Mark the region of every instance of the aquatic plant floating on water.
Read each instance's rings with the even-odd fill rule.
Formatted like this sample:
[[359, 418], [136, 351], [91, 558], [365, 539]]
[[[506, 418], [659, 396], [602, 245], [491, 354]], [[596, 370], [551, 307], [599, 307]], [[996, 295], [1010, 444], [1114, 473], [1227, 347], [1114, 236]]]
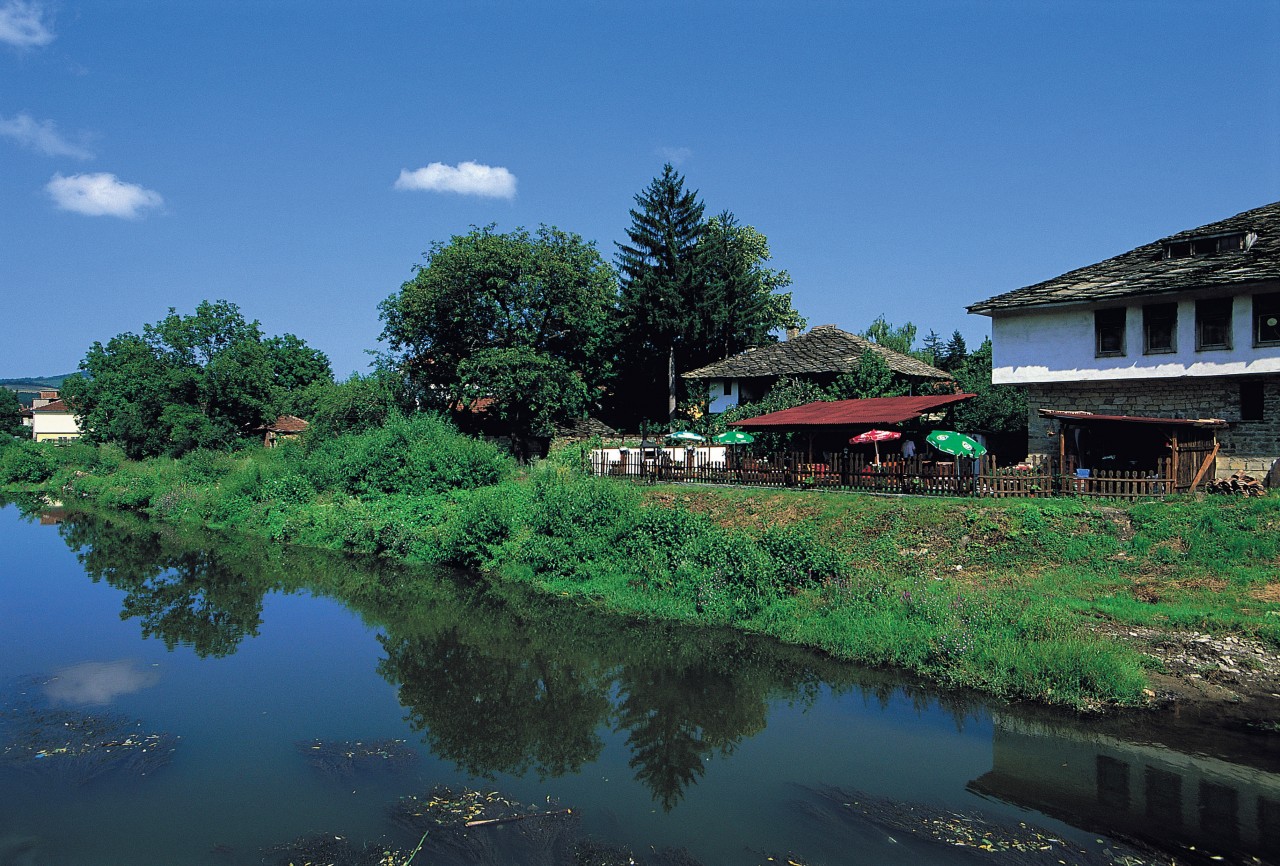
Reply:
[[297, 747], [312, 767], [327, 775], [337, 778], [348, 778], [359, 773], [371, 771], [392, 771], [401, 770], [414, 764], [419, 758], [418, 752], [401, 739], [383, 739], [367, 741], [329, 741], [317, 739], [298, 743]]

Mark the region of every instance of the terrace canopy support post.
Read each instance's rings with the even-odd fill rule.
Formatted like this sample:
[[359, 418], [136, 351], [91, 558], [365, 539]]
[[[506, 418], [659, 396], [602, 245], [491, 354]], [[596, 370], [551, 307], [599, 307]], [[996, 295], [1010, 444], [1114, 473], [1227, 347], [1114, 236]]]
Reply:
[[1058, 424], [1058, 438], [1059, 452], [1058, 469], [1059, 483], [1062, 493], [1068, 492], [1068, 487], [1071, 483], [1067, 477], [1067, 467], [1065, 459], [1066, 447], [1065, 443], [1066, 437], [1065, 435], [1066, 425], [1060, 421]]

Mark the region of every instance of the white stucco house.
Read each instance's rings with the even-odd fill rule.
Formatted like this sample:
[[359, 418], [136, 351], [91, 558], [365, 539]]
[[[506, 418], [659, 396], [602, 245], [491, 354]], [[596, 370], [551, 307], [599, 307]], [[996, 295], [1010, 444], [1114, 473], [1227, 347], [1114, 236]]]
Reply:
[[968, 311], [992, 317], [993, 383], [1024, 386], [1029, 398], [1029, 454], [1046, 454], [1063, 447], [1051, 441], [1063, 413], [1086, 413], [1110, 419], [1092, 426], [1109, 441], [1105, 449], [1123, 452], [1126, 438], [1138, 435], [1172, 437], [1200, 421], [1200, 430], [1214, 429], [1217, 476], [1240, 470], [1265, 475], [1280, 458], [1280, 203], [1274, 203], [1148, 243], [1115, 257], [969, 306]]
[[72, 441], [81, 437], [82, 432], [71, 409], [60, 399], [56, 399], [32, 408], [32, 434], [34, 441]]

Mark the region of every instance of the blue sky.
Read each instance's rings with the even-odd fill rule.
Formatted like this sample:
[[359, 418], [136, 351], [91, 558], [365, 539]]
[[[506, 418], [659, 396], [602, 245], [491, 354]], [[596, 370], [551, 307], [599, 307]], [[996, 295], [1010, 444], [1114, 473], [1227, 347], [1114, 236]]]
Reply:
[[671, 159], [714, 213], [727, 208], [768, 236], [777, 266], [791, 272], [796, 305], [811, 322], [862, 330], [878, 315], [980, 342], [989, 320], [965, 314], [964, 305], [1077, 268], [1165, 235], [1280, 199], [1280, 2], [777, 2], [326, 2], [322, 0], [0, 0], [0, 378], [74, 370], [90, 344], [213, 298], [233, 300], [269, 333], [294, 332], [329, 355], [339, 376], [368, 367], [365, 350], [379, 348], [377, 304], [400, 286], [430, 243], [493, 221], [502, 229], [548, 223], [593, 239], [611, 260], [636, 194]]

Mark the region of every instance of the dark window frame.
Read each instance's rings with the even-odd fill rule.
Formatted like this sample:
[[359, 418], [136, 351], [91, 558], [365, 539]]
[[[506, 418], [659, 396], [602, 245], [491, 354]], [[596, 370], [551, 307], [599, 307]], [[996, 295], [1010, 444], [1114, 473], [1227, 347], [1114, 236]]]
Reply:
[[1239, 384], [1240, 418], [1241, 422], [1265, 421], [1265, 382], [1261, 379], [1251, 379], [1247, 378], [1241, 380]]
[[[1265, 293], [1252, 296], [1252, 334], [1254, 347], [1263, 347], [1280, 346], [1280, 293]], [[1275, 336], [1270, 339], [1263, 339], [1264, 317], [1276, 319], [1278, 324], [1266, 326]]]
[[[1143, 351], [1145, 355], [1162, 354], [1171, 354], [1177, 352], [1178, 306], [1176, 302], [1146, 305], [1142, 308], [1143, 318]], [[1169, 325], [1169, 342], [1167, 346], [1155, 346], [1152, 342], [1152, 336], [1153, 326], [1167, 324]]]
[[1241, 251], [1250, 248], [1248, 233], [1242, 231], [1216, 235], [1186, 238], [1176, 241], [1165, 243], [1163, 247], [1163, 258], [1167, 260], [1199, 256], [1216, 255], [1220, 253]]
[[[1127, 309], [1123, 307], [1095, 310], [1095, 357], [1124, 357], [1126, 353]], [[1111, 337], [1118, 337], [1118, 349], [1104, 349], [1104, 340]]]
[[[1233, 348], [1234, 316], [1233, 298], [1222, 298], [1196, 301], [1196, 351], [1228, 351]], [[1223, 328], [1224, 342], [1209, 342], [1206, 338], [1206, 328], [1219, 324], [1220, 319], [1224, 324]]]

